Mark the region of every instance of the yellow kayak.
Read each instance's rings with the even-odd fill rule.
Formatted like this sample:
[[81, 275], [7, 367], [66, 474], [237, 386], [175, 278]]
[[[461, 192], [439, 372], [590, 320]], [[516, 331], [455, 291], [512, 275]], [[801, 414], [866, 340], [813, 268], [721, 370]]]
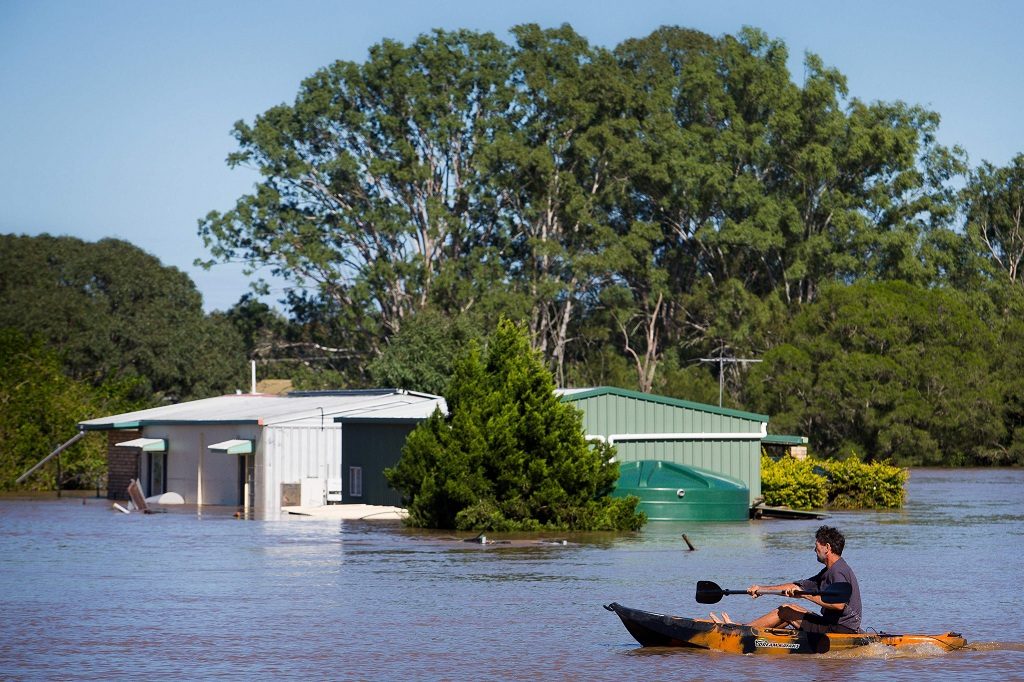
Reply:
[[757, 628], [739, 624], [722, 624], [707, 620], [666, 615], [635, 609], [612, 603], [604, 607], [616, 613], [632, 636], [643, 646], [697, 648], [731, 653], [783, 655], [790, 654], [816, 654], [865, 646], [878, 643], [893, 647], [927, 644], [935, 645], [947, 650], [956, 650], [965, 647], [967, 642], [959, 633], [951, 632], [935, 635], [915, 634], [861, 633], [850, 634], [832, 633], [809, 633], [786, 628]]

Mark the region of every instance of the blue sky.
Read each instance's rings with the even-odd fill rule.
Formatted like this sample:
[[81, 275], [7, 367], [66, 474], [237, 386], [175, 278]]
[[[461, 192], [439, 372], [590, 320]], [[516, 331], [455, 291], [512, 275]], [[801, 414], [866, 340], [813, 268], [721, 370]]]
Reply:
[[1024, 3], [1006, 2], [776, 0], [726, 1], [521, 1], [497, 3], [461, 0], [346, 2], [91, 0], [0, 0], [0, 233], [73, 235], [91, 241], [110, 236], [125, 239], [190, 274], [203, 294], [206, 310], [229, 308], [249, 288], [238, 266], [221, 265], [206, 273], [191, 263], [207, 255], [196, 232], [197, 220], [211, 210], [227, 210], [257, 179], [250, 171], [228, 169], [223, 159], [235, 148], [229, 130], [236, 119], [251, 119], [274, 104], [292, 101], [302, 79], [336, 59], [364, 61], [368, 48], [386, 37], [406, 42], [433, 28], [487, 30], [507, 39], [507, 28], [528, 21], [551, 27], [567, 22], [593, 43], [611, 47], [626, 38], [644, 36], [662, 24], [685, 26], [718, 36], [750, 24], [787, 43], [794, 79], [800, 80], [804, 52], [814, 52], [847, 76], [851, 95], [864, 100], [901, 100], [926, 106], [942, 115], [939, 142], [964, 146], [973, 165], [985, 160], [1002, 165], [1024, 149], [1024, 43], [1018, 34], [1024, 23]]

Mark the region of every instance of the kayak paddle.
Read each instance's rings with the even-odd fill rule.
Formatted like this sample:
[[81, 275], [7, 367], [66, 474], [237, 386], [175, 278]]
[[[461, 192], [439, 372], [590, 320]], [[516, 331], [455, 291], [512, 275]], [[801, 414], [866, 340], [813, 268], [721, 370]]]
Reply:
[[[851, 583], [841, 582], [832, 584], [820, 591], [796, 591], [793, 596], [819, 596], [825, 603], [843, 603], [849, 600], [852, 593]], [[746, 590], [732, 590], [720, 588], [715, 582], [702, 580], [697, 582], [696, 595], [696, 602], [703, 604], [713, 604], [719, 602], [723, 596], [738, 594], [748, 594]], [[783, 591], [761, 591], [758, 595], [784, 595]]]

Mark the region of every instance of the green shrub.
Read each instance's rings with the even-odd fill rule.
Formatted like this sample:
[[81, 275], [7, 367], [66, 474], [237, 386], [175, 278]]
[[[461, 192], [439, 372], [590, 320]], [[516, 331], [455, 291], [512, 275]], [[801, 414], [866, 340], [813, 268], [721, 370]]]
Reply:
[[765, 504], [769, 506], [783, 506], [795, 509], [811, 509], [824, 507], [828, 498], [828, 481], [816, 472], [814, 464], [811, 460], [799, 460], [789, 457], [784, 457], [776, 461], [762, 454], [761, 471], [761, 483]]
[[864, 463], [856, 455], [843, 460], [798, 460], [788, 457], [775, 460], [762, 455], [762, 493], [767, 506], [784, 506], [796, 509], [813, 509], [817, 508], [848, 509], [899, 508], [903, 506], [906, 496], [905, 485], [909, 475], [908, 470], [882, 462]]
[[894, 508], [902, 508], [906, 495], [905, 485], [909, 475], [909, 470], [881, 462], [864, 463], [855, 455], [843, 460], [827, 460], [821, 463], [829, 482], [828, 506], [834, 509]]

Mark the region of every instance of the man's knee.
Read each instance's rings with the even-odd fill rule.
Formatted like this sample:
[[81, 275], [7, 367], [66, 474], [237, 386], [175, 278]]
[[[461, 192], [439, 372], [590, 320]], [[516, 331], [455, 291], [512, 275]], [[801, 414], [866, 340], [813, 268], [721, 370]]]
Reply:
[[806, 610], [796, 605], [790, 604], [786, 604], [778, 608], [779, 617], [783, 620], [792, 623], [798, 622], [800, 620], [807, 614]]

